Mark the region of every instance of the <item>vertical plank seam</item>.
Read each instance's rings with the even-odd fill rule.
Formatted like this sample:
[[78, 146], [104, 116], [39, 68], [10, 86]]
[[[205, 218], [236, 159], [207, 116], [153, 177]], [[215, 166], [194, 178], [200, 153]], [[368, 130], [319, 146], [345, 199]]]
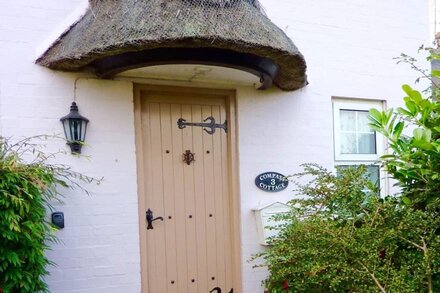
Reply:
[[[141, 265], [141, 290], [147, 292], [149, 291], [148, 284], [148, 256], [144, 246], [147, 242], [147, 236], [144, 230], [145, 228], [145, 220], [143, 216], [146, 206], [146, 191], [144, 179], [146, 174], [145, 167], [145, 146], [144, 139], [146, 135], [144, 135], [145, 132], [143, 118], [142, 97], [141, 93], [135, 90], [134, 97], [135, 122], [136, 154], [136, 162], [141, 171], [137, 175], [138, 184], [139, 224], [140, 255]], [[138, 176], [142, 173], [142, 177]]]
[[[173, 187], [172, 191], [173, 193], [171, 197], [173, 204], [172, 203], [173, 216], [175, 219], [176, 211], [176, 199], [175, 201], [176, 195], [174, 167], [174, 148], [172, 127], [172, 107], [170, 102], [170, 104], [167, 103], [162, 105], [167, 105], [169, 111], [170, 131], [169, 136], [170, 134], [170, 140], [171, 146], [170, 144], [171, 152], [171, 167], [170, 165], [171, 180], [170, 185], [171, 183]], [[175, 239], [174, 240], [176, 249], [175, 254], [176, 252], [176, 261], [178, 257], [177, 254], [177, 237], [177, 225], [173, 224], [174, 229], [173, 234]], [[175, 283], [177, 288], [179, 288], [179, 272], [178, 268], [175, 269], [176, 275], [176, 279]], [[164, 214], [164, 224], [168, 215]], [[169, 269], [167, 266], [167, 274]], [[163, 148], [162, 150], [162, 157], [163, 155]], [[167, 227], [166, 223], [165, 225], [165, 229]], [[162, 116], [162, 112], [161, 110], [161, 114]], [[161, 120], [162, 122], [162, 118], [161, 116]], [[166, 232], [165, 235], [167, 235]], [[162, 130], [162, 125], [161, 128]]]
[[[203, 201], [204, 210], [205, 214], [203, 215], [204, 219], [205, 233], [205, 251], [206, 255], [205, 259], [206, 263], [206, 275], [208, 278], [206, 281], [207, 282], [208, 290], [209, 290], [209, 280], [208, 270], [209, 265], [208, 250], [207, 243], [208, 245], [208, 232], [206, 218], [206, 191], [205, 164], [205, 160], [203, 154], [204, 149], [205, 151], [205, 145], [203, 133], [203, 129], [201, 127], [201, 131], [202, 155], [202, 164], [203, 180], [201, 180], [203, 187]], [[200, 106], [200, 115], [201, 123], [203, 120], [203, 105], [198, 105], [196, 106]]]
[[[206, 170], [204, 165], [204, 173], [210, 172], [212, 177], [211, 188], [213, 192], [213, 203], [211, 203], [211, 205], [213, 204], [215, 209], [215, 180], [214, 175], [215, 177], [214, 166], [214, 158], [212, 158], [211, 161], [212, 163], [211, 170]], [[205, 197], [205, 226], [207, 231], [211, 231], [208, 226], [209, 226], [209, 219], [206, 220], [206, 215], [210, 212], [214, 212], [212, 211], [208, 211], [206, 203], [207, 203], [206, 198], [208, 196], [206, 188], [204, 189]], [[211, 251], [213, 250], [215, 253], [215, 268], [214, 273], [217, 273], [218, 258], [217, 253], [217, 247], [215, 244], [215, 247], [211, 247]], [[213, 135], [208, 136], [208, 141], [211, 141], [211, 145], [213, 148], [214, 144]], [[216, 243], [216, 222], [214, 219], [214, 239], [215, 239], [214, 243]], [[203, 141], [203, 151], [205, 151], [205, 141], [206, 135], [202, 135]], [[213, 105], [208, 105], [210, 110], [210, 116], [212, 116], [212, 109]], [[208, 233], [206, 233], [206, 241], [207, 245], [209, 243], [208, 238]], [[202, 121], [203, 119], [203, 104], [202, 107]], [[211, 277], [213, 276], [208, 276], [208, 280]], [[207, 251], [208, 253], [208, 248]]]
[[[149, 126], [149, 133], [150, 139], [149, 137], [150, 146], [149, 155], [150, 167], [151, 167], [152, 157], [153, 143], [151, 135], [152, 126], [151, 125], [151, 116], [152, 118], [151, 111], [151, 103], [148, 108], [149, 114], [148, 120]], [[156, 249], [153, 250], [155, 250], [154, 257], [155, 268], [154, 271], [154, 275], [156, 287], [156, 289], [158, 285], [157, 274], [157, 261], [158, 255], [157, 257]], [[152, 197], [155, 195], [151, 194]], [[151, 169], [149, 170], [152, 171]]]
[[[186, 229], [188, 225], [184, 224], [185, 230], [185, 240], [186, 246], [185, 244], [186, 249], [185, 253], [186, 257], [186, 275], [187, 279], [186, 286], [186, 291], [190, 293], [189, 289], [190, 289], [188, 280], [189, 274], [188, 276], [189, 271], [188, 252], [188, 246], [189, 248], [188, 241], [188, 234]], [[186, 216], [187, 199], [186, 201], [186, 190], [185, 185], [186, 187], [185, 169], [185, 165], [184, 164], [182, 169], [183, 183], [183, 189], [182, 187], [183, 192], [183, 196], [184, 206], [183, 208]], [[183, 136], [184, 134], [184, 130], [182, 130], [182, 137], [181, 135], [182, 141], [182, 150], [185, 151], [184, 140]], [[182, 108], [182, 104], [180, 104], [180, 117], [182, 117], [183, 110]], [[192, 135], [192, 130], [191, 132], [191, 137]], [[191, 112], [192, 114], [192, 110], [191, 108]]]
[[[219, 150], [216, 147], [216, 142], [215, 135], [221, 135], [222, 128], [217, 130], [219, 131], [212, 135], [213, 157], [212, 171], [213, 175], [214, 197], [214, 201], [215, 223], [214, 228], [215, 226], [216, 250], [215, 248], [216, 254], [216, 279], [218, 285], [220, 272], [219, 271], [219, 264], [220, 264], [219, 260], [220, 258], [219, 253], [219, 249], [218, 244], [220, 243], [220, 239], [218, 239], [219, 235], [217, 235], [218, 231], [219, 231], [218, 226], [219, 225], [218, 220], [219, 216], [217, 211], [218, 205], [217, 192], [216, 192], [218, 181], [217, 183], [216, 175], [215, 170], [216, 172], [216, 158]], [[213, 118], [217, 111], [217, 105], [211, 105], [211, 115]], [[218, 119], [221, 120], [220, 113]], [[220, 155], [221, 157], [221, 152]], [[221, 196], [220, 199], [221, 201]]]
[[[212, 211], [215, 215], [214, 219], [215, 241], [214, 240], [215, 246], [216, 265], [215, 268], [216, 282], [218, 285], [219, 277], [219, 273], [218, 268], [219, 264], [218, 245], [219, 241], [217, 233], [218, 218], [217, 213], [217, 209], [216, 188], [216, 184], [215, 161], [216, 163], [214, 151], [215, 145], [215, 141], [214, 137], [215, 133], [211, 136], [211, 143], [213, 152], [212, 161], [212, 172], [213, 194], [214, 202], [213, 200], [214, 211]], [[211, 116], [214, 117], [214, 107], [216, 107], [217, 106], [211, 105]], [[219, 132], [222, 130], [218, 128]]]
[[[223, 197], [225, 193], [224, 186], [224, 182], [225, 178], [224, 177], [225, 173], [224, 164], [224, 156], [227, 156], [227, 152], [224, 153], [223, 136], [223, 132], [221, 132], [220, 139], [221, 162], [221, 169], [222, 179], [221, 186], [222, 202], [223, 200], [222, 211], [224, 217], [225, 217], [224, 221], [223, 230], [224, 235], [228, 235], [227, 237], [229, 238], [231, 237], [230, 233], [229, 236], [227, 232], [228, 231], [226, 226], [231, 224], [230, 223], [230, 216], [225, 214], [225, 206], [229, 205], [229, 196], [231, 195], [227, 191], [226, 204], [225, 203]], [[225, 274], [225, 284], [227, 287], [227, 278], [228, 280], [227, 273], [227, 263], [229, 262], [225, 259], [225, 268], [224, 266]], [[231, 249], [226, 249], [226, 246], [225, 249], [225, 256], [223, 257], [230, 257], [231, 253], [232, 253]], [[220, 107], [220, 118], [222, 122], [223, 120], [223, 110], [221, 105]], [[224, 245], [230, 245], [230, 243], [224, 243]], [[226, 179], [228, 178], [226, 175]], [[225, 236], [225, 240], [227, 239]], [[224, 289], [228, 290], [228, 288]]]
[[[164, 182], [164, 159], [162, 149], [163, 151], [163, 141], [162, 122], [162, 118], [161, 103], [158, 103], [159, 107], [159, 118], [160, 138], [160, 154], [162, 165], [162, 197], [164, 194], [164, 189], [165, 191]], [[168, 266], [167, 262], [168, 256], [166, 248], [167, 246], [167, 227], [168, 226], [164, 225], [164, 233], [165, 243], [164, 242], [165, 249], [165, 261], [164, 259], [166, 269], [165, 272], [166, 288], [168, 288], [168, 274], [169, 276], [168, 270]], [[165, 200], [162, 200], [163, 206], [163, 210], [165, 213]]]

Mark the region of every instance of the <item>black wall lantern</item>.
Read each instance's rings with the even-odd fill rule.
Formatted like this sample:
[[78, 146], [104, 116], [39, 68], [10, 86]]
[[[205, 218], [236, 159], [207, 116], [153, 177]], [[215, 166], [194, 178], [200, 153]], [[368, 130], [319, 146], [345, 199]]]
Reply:
[[70, 108], [70, 113], [59, 120], [63, 123], [64, 132], [66, 137], [67, 143], [70, 146], [72, 154], [80, 154], [82, 145], [85, 140], [86, 131], [89, 120], [86, 118], [80, 115], [78, 111], [78, 107], [74, 101]]

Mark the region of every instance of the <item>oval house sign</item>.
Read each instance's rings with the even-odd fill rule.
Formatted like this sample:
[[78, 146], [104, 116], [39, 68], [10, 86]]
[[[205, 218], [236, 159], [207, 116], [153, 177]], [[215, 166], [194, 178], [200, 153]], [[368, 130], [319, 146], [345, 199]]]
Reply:
[[281, 191], [287, 188], [289, 182], [286, 176], [276, 172], [266, 172], [257, 176], [255, 180], [255, 183], [257, 187], [264, 191], [271, 192], [276, 192]]

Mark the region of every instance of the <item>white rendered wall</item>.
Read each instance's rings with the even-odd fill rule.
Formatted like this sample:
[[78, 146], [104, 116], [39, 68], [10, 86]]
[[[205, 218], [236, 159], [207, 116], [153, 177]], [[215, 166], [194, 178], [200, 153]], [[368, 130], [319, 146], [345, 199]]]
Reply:
[[297, 1], [287, 0], [279, 1], [261, 0], [270, 19], [286, 31], [304, 55], [307, 62], [309, 85], [303, 89], [290, 94], [274, 90], [267, 92], [239, 91], [238, 105], [240, 138], [240, 158], [242, 209], [244, 292], [249, 293], [263, 292], [260, 286], [260, 281], [267, 273], [263, 270], [255, 271], [247, 261], [251, 255], [263, 248], [258, 243], [255, 221], [251, 209], [256, 206], [278, 201], [287, 201], [293, 196], [292, 187], [275, 195], [258, 190], [253, 182], [256, 175], [267, 170], [290, 174], [300, 171], [299, 164], [313, 162], [330, 168], [334, 166], [333, 143], [332, 106], [331, 96], [387, 100], [388, 107], [394, 107], [401, 102], [403, 95], [401, 89], [402, 83], [413, 83], [418, 74], [403, 65], [397, 65], [393, 58], [399, 56], [402, 52], [415, 55], [419, 45], [428, 43], [429, 37], [428, 14], [428, 1], [411, 0], [407, 1], [362, 1], [341, 0]]
[[[92, 192], [90, 196], [77, 191], [65, 191], [64, 205], [57, 208], [65, 214], [66, 227], [57, 234], [62, 243], [54, 245], [48, 256], [58, 265], [50, 268], [51, 275], [47, 278], [51, 292], [140, 292], [140, 275], [137, 192], [133, 119], [133, 96], [132, 83], [123, 81], [103, 81], [79, 79], [77, 83], [77, 100], [81, 113], [91, 120], [87, 138], [88, 146], [84, 148], [84, 155], [90, 156], [90, 160], [77, 158], [69, 155], [59, 157], [58, 162], [69, 165], [75, 170], [91, 176], [104, 177], [102, 184], [85, 186]], [[36, 49], [67, 16], [85, 1], [71, 0], [22, 0], [18, 1], [0, 1], [0, 113], [3, 135], [18, 138], [40, 134], [61, 134], [62, 130], [59, 118], [68, 113], [73, 97], [74, 80], [81, 75], [55, 72], [34, 64]], [[68, 150], [64, 143], [49, 143], [49, 151]]]
[[[244, 293], [263, 293], [260, 284], [268, 272], [260, 269], [251, 269], [253, 264], [246, 261], [263, 247], [258, 244], [255, 221], [251, 209], [266, 203], [289, 200], [293, 196], [292, 188], [276, 194], [262, 192], [253, 185], [256, 174], [269, 170], [289, 174], [297, 172], [301, 163], [316, 162], [328, 167], [333, 167], [332, 96], [387, 100], [388, 106], [392, 107], [400, 103], [402, 96], [400, 84], [413, 82], [418, 75], [392, 59], [402, 52], [413, 54], [421, 44], [429, 40], [428, 1], [412, 0], [401, 1], [395, 0], [377, 1], [327, 0], [304, 1], [296, 0], [261, 0], [269, 17], [291, 37], [304, 55], [308, 66], [309, 86], [295, 92], [282, 92], [276, 89], [257, 91], [249, 87], [220, 86], [237, 89], [242, 223], [242, 248]], [[65, 205], [58, 208], [66, 215], [66, 228], [58, 233], [62, 243], [55, 245], [49, 255], [58, 265], [50, 269], [51, 275], [48, 279], [52, 292], [140, 292], [139, 251], [132, 85], [131, 80], [105, 81], [78, 79], [77, 99], [80, 112], [91, 120], [84, 154], [90, 156], [90, 161], [66, 155], [58, 161], [70, 165], [76, 170], [93, 176], [105, 178], [101, 186], [88, 186], [93, 195], [88, 196], [76, 191], [65, 191]], [[60, 117], [67, 114], [73, 95], [73, 82], [80, 74], [54, 72], [34, 64], [36, 49], [71, 12], [82, 5], [83, 0], [0, 0], [0, 130], [4, 136], [20, 137], [41, 134], [61, 133]], [[176, 82], [171, 84], [188, 86], [221, 87], [215, 85]], [[66, 149], [64, 143], [49, 144], [51, 150]], [[161, 83], [157, 81], [135, 80], [139, 82]]]

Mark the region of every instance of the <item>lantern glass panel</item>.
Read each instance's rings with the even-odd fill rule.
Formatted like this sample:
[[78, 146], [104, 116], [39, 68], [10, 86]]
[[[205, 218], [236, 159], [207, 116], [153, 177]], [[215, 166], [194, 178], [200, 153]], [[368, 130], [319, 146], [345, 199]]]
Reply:
[[73, 142], [74, 141], [81, 141], [81, 121], [77, 119], [71, 119], [70, 124], [70, 130]]
[[85, 140], [86, 132], [88, 121], [86, 120], [81, 120], [81, 141], [84, 142]]
[[81, 119], [67, 119], [63, 121], [63, 126], [67, 141], [78, 142], [83, 142], [85, 139], [85, 137], [87, 122]]
[[63, 125], [63, 127], [65, 135], [67, 141], [72, 141], [72, 136], [70, 130], [70, 123], [68, 119], [62, 121]]

